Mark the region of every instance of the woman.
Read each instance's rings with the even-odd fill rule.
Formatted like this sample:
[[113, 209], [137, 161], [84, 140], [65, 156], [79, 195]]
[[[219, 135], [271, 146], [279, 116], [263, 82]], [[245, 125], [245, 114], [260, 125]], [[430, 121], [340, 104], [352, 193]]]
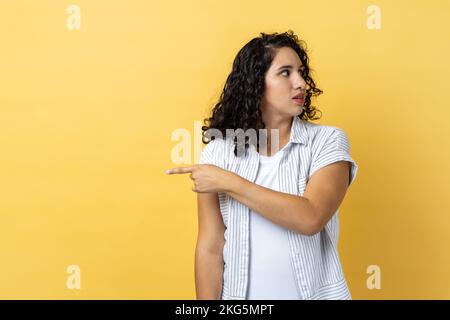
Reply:
[[314, 124], [316, 109], [311, 106], [311, 97], [322, 93], [311, 77], [305, 45], [291, 30], [285, 33], [263, 34], [249, 41], [237, 54], [220, 98], [203, 128], [203, 142], [207, 144], [197, 165], [169, 170], [168, 173], [189, 173], [198, 196], [199, 229], [195, 262], [197, 299], [351, 299], [337, 251], [338, 229], [338, 209], [349, 186], [356, 176], [357, 166], [350, 155], [350, 148], [346, 134], [338, 127]]

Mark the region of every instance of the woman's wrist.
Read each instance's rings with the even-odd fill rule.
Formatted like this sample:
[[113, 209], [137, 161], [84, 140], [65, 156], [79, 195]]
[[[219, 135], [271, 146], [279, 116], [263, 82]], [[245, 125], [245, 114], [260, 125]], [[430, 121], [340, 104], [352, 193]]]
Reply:
[[238, 175], [232, 172], [227, 172], [226, 176], [222, 182], [222, 188], [223, 192], [228, 193], [232, 193], [241, 188], [244, 179]]

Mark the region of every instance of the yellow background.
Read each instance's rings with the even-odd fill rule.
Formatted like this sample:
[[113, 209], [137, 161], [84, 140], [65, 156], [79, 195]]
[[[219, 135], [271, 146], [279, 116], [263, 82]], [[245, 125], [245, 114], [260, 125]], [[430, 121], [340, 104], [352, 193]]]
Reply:
[[[354, 299], [450, 298], [450, 198], [448, 194], [450, 177], [449, 80], [450, 32], [450, 2], [446, 0], [420, 1], [261, 1], [161, 1], [111, 1], [1, 0], [0, 8], [0, 298], [117, 299], [194, 299], [194, 251], [197, 228], [196, 196], [188, 176], [167, 176], [164, 171], [177, 165], [171, 162], [171, 150], [178, 143], [170, 138], [175, 129], [185, 128], [193, 134], [193, 122], [201, 120], [218, 97], [237, 51], [260, 32], [282, 32], [291, 29], [307, 42], [317, 84], [325, 92], [315, 103], [324, 114], [319, 123], [342, 127], [350, 138], [352, 156], [359, 165], [358, 175], [340, 208], [341, 234], [339, 246], [343, 266]], [[381, 30], [368, 30], [366, 8], [373, 3], [381, 8]], [[73, 264], [81, 267], [81, 290], [68, 290], [66, 267]], [[381, 290], [369, 290], [366, 285], [368, 265], [378, 265], [381, 269]], [[70, 31], [66, 25], [69, 4], [77, 4], [81, 10], [81, 29]]]

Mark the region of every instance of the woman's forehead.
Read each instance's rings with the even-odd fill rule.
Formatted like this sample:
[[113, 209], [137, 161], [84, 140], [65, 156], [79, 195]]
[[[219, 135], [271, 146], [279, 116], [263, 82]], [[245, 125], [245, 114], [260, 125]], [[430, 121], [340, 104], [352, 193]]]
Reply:
[[283, 47], [278, 49], [274, 58], [271, 66], [273, 69], [277, 69], [281, 67], [289, 65], [293, 67], [298, 67], [302, 65], [301, 61], [297, 53], [291, 48], [287, 47]]

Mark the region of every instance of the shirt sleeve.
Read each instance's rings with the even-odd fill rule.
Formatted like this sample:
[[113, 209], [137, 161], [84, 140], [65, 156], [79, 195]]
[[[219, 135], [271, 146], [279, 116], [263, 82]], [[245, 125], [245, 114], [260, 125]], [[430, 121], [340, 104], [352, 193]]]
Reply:
[[201, 154], [198, 164], [210, 164], [218, 166], [220, 166], [220, 160], [218, 147], [219, 143], [218, 139], [214, 139], [205, 145]]
[[351, 158], [350, 151], [350, 145], [346, 133], [341, 129], [333, 126], [333, 132], [327, 137], [325, 142], [316, 156], [313, 160], [310, 172], [310, 177], [318, 170], [326, 166], [338, 161], [348, 161], [351, 165], [349, 187], [355, 179], [358, 170], [358, 166], [355, 161]]

